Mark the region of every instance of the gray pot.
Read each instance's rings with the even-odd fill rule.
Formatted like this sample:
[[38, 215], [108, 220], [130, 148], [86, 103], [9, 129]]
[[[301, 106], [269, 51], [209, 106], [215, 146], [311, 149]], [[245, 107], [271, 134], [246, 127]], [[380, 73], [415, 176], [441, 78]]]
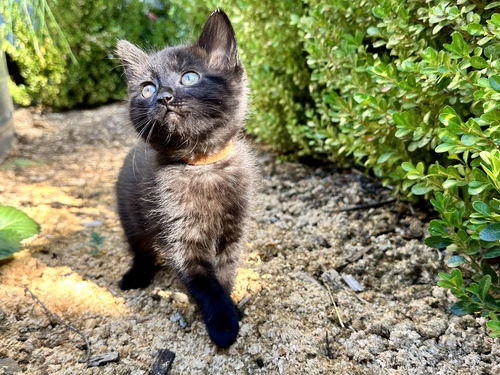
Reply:
[[13, 116], [13, 104], [8, 88], [8, 81], [9, 75], [7, 69], [4, 52], [0, 50], [0, 162], [6, 157], [11, 145], [14, 135], [14, 130], [12, 118]]

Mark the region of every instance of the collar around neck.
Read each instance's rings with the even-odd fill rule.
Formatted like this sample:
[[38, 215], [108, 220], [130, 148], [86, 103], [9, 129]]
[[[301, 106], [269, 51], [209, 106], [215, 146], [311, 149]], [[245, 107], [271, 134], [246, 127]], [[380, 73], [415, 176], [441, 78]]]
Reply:
[[206, 165], [215, 163], [226, 158], [232, 152], [234, 147], [231, 139], [222, 149], [216, 152], [209, 154], [196, 154], [193, 158], [188, 158], [182, 159], [186, 164], [193, 165]]

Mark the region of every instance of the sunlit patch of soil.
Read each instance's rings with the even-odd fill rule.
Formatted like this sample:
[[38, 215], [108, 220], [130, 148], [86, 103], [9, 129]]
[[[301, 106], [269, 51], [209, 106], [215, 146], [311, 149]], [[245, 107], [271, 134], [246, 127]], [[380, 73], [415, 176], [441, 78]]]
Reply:
[[121, 316], [128, 312], [123, 299], [112, 295], [108, 290], [90, 281], [85, 280], [68, 266], [51, 267], [32, 257], [29, 252], [25, 250], [14, 255], [14, 259], [10, 261], [7, 267], [0, 267], [0, 306], [10, 310], [19, 311], [35, 303], [29, 294], [24, 291], [26, 286], [44, 303], [48, 309], [62, 317], [69, 318], [78, 318], [91, 315], [112, 316]]

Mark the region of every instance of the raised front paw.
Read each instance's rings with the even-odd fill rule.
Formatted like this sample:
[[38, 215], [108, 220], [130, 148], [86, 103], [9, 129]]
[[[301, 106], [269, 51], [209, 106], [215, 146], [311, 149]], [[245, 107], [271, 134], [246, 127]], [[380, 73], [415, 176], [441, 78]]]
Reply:
[[209, 336], [216, 345], [221, 348], [227, 348], [235, 342], [239, 331], [239, 318], [234, 305], [230, 302], [225, 301], [220, 303], [214, 304], [209, 311], [204, 311], [205, 322]]

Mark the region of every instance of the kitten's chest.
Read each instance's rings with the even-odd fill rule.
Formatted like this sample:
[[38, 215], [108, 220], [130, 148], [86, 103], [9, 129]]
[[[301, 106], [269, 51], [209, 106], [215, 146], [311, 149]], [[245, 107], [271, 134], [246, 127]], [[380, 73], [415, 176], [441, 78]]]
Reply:
[[216, 220], [229, 216], [240, 215], [244, 214], [248, 197], [249, 182], [244, 169], [233, 166], [222, 168], [200, 166], [189, 166], [184, 168], [180, 167], [163, 170], [157, 176], [157, 201], [169, 216], [196, 216]]

